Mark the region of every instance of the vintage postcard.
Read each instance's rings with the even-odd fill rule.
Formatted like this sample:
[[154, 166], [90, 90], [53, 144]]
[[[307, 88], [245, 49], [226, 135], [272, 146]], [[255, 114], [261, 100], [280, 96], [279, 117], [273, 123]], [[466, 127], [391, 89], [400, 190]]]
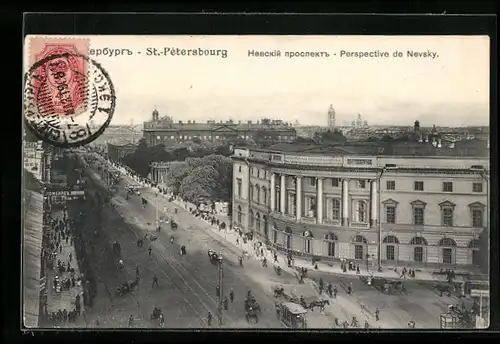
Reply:
[[487, 36], [75, 36], [27, 35], [24, 46], [24, 118], [23, 221], [23, 326], [28, 329], [46, 328], [259, 329], [468, 329], [489, 327], [490, 176], [489, 133], [490, 40]]

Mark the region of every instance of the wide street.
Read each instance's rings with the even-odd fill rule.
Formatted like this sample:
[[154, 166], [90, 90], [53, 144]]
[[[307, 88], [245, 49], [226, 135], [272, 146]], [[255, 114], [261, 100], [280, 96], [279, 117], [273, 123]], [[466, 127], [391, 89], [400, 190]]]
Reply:
[[[177, 290], [175, 299], [189, 301], [191, 312], [197, 314], [205, 321], [208, 310], [214, 315], [213, 326], [216, 322], [216, 304], [215, 287], [217, 283], [217, 268], [208, 261], [207, 252], [209, 248], [222, 253], [225, 259], [224, 266], [224, 291], [226, 295], [232, 287], [236, 296], [235, 305], [230, 305], [224, 316], [224, 327], [245, 327], [249, 326], [244, 319], [243, 297], [250, 288], [263, 308], [262, 319], [253, 327], [281, 327], [275, 316], [272, 292], [274, 286], [282, 285], [299, 290], [299, 286], [295, 277], [286, 273], [279, 277], [274, 274], [272, 267], [263, 268], [259, 262], [253, 259], [245, 259], [244, 268], [238, 267], [237, 258], [241, 253], [240, 249], [229, 243], [225, 243], [218, 234], [213, 233], [213, 228], [204, 221], [191, 215], [188, 211], [170, 202], [162, 195], [157, 196], [151, 188], [140, 188], [141, 196], [131, 196], [129, 200], [125, 200], [125, 184], [134, 182], [125, 175], [112, 201], [116, 210], [129, 225], [119, 229], [116, 235], [122, 245], [121, 238], [127, 237], [131, 246], [135, 246], [136, 238], [148, 232], [158, 236], [158, 240], [150, 243], [146, 241], [142, 250], [132, 247], [142, 253], [133, 253], [131, 258], [127, 258], [125, 263], [133, 271], [136, 261], [141, 267], [141, 277], [143, 272], [142, 264], [148, 265], [148, 258], [143, 262], [147, 246], [151, 244], [155, 265], [164, 273], [156, 274], [161, 279], [165, 279], [167, 274]], [[415, 321], [418, 328], [439, 328], [439, 315], [446, 311], [448, 305], [460, 303], [456, 298], [440, 297], [432, 290], [433, 283], [413, 281], [404, 282], [409, 295], [386, 295], [367, 285], [356, 276], [345, 276], [315, 271], [310, 266], [308, 275], [317, 282], [321, 277], [325, 283], [330, 282], [338, 287], [339, 293], [336, 300], [332, 300], [322, 316], [317, 312], [309, 312], [308, 317], [309, 327], [331, 328], [334, 318], [349, 320], [354, 314], [360, 321], [361, 327], [365, 319], [370, 323], [370, 327], [393, 328], [405, 328], [410, 320]], [[169, 225], [163, 224], [159, 235], [155, 232], [156, 206], [159, 210], [159, 216], [163, 216], [163, 210], [167, 210], [167, 216], [174, 219], [179, 225], [178, 231], [172, 231]], [[153, 295], [148, 295], [151, 310], [154, 303], [166, 310], [164, 301]], [[348, 296], [344, 288], [349, 282], [353, 283], [354, 295]], [[187, 248], [187, 256], [179, 256], [179, 247], [183, 243]], [[380, 320], [376, 322], [374, 314], [377, 307], [380, 311]], [[142, 196], [148, 200], [148, 205], [143, 207], [141, 201]], [[175, 236], [175, 244], [169, 242], [170, 234]], [[151, 288], [151, 278], [144, 282]], [[360, 304], [364, 304], [365, 310], [361, 310]], [[175, 208], [179, 208], [177, 214], [173, 213]], [[95, 179], [101, 178], [94, 172]], [[322, 299], [328, 298], [324, 293]]]
[[[209, 248], [221, 253], [224, 257], [224, 294], [229, 295], [230, 289], [234, 290], [235, 301], [223, 315], [223, 327], [240, 328], [248, 327], [279, 328], [282, 324], [277, 320], [270, 289], [266, 290], [247, 276], [252, 273], [257, 263], [252, 261], [245, 261], [244, 268], [237, 266], [237, 252], [225, 247], [195, 227], [195, 220], [182, 209], [174, 218], [180, 227], [175, 231], [165, 228], [158, 234], [154, 229], [156, 213], [151, 199], [155, 195], [146, 195], [150, 203], [144, 208], [141, 203], [141, 197], [133, 196], [126, 200], [125, 183], [121, 182], [117, 187], [117, 192], [112, 199], [115, 210], [109, 209], [105, 210], [104, 223], [101, 231], [106, 233], [109, 242], [118, 241], [122, 247], [122, 255], [128, 276], [119, 277], [124, 272], [117, 272], [119, 278], [104, 277], [110, 280], [106, 283], [111, 295], [119, 283], [134, 278], [136, 265], [139, 266], [141, 278], [138, 290], [131, 295], [120, 298], [115, 297], [114, 310], [123, 308], [122, 317], [134, 310], [143, 326], [158, 326], [156, 321], [152, 322], [149, 318], [154, 306], [161, 307], [166, 317], [166, 327], [200, 327], [203, 323], [205, 327], [208, 311], [213, 315], [212, 327], [217, 326], [217, 307], [216, 286], [218, 282], [217, 266], [208, 261], [207, 252]], [[251, 290], [262, 309], [258, 323], [247, 324], [243, 302], [248, 290]], [[157, 235], [158, 239], [154, 241], [145, 240], [142, 248], [136, 246], [136, 240], [147, 233]], [[99, 183], [104, 191], [104, 185], [95, 171], [87, 169], [86, 174]], [[158, 276], [160, 288], [152, 288], [153, 275]], [[186, 245], [187, 255], [182, 257], [179, 253], [179, 245]], [[152, 257], [148, 256], [148, 246], [152, 247]], [[172, 234], [176, 239], [172, 245], [169, 239]], [[116, 270], [116, 264], [112, 264]]]

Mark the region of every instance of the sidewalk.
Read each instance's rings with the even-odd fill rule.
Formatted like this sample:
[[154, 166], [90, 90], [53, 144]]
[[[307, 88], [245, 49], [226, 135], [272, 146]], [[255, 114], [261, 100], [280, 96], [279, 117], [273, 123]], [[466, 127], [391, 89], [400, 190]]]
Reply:
[[[57, 275], [59, 283], [66, 278], [71, 278], [71, 273], [67, 272], [59, 273], [57, 266], [57, 262], [59, 259], [62, 263], [66, 264], [70, 261], [69, 257], [70, 253], [72, 257], [71, 266], [74, 270], [74, 275], [75, 279], [80, 276], [79, 263], [78, 265], [75, 249], [70, 240], [68, 241], [61, 239], [60, 244], [61, 249], [54, 250], [57, 254], [54, 260], [53, 269], [48, 271], [47, 276], [47, 314], [49, 315], [65, 309], [68, 312], [75, 309], [75, 299], [78, 294], [81, 298], [81, 315], [76, 317], [74, 322], [65, 321], [55, 322], [48, 319], [44, 319], [44, 323], [61, 328], [87, 327], [87, 322], [85, 318], [85, 312], [83, 300], [83, 285], [76, 283], [74, 287], [70, 286], [69, 290], [60, 289], [58, 293], [54, 286], [54, 281]], [[60, 211], [51, 215], [56, 221], [63, 218], [63, 212]], [[51, 225], [51, 232], [56, 236], [56, 232]]]

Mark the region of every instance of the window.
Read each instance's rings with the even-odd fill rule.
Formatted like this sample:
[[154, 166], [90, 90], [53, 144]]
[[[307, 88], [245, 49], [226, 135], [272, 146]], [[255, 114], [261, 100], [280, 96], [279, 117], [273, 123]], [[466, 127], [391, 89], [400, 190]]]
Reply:
[[265, 187], [262, 187], [262, 192], [263, 200], [262, 202], [263, 204], [267, 204], [267, 191]]
[[249, 189], [249, 200], [253, 200], [254, 198], [254, 188], [253, 184], [250, 184]]
[[413, 212], [414, 224], [417, 225], [424, 225], [424, 209], [419, 207], [418, 208], [414, 208]]
[[304, 252], [310, 254], [311, 252], [311, 239], [309, 238], [305, 238], [304, 243]]
[[415, 181], [414, 184], [414, 191], [424, 191], [424, 182], [422, 181]]
[[473, 185], [473, 192], [475, 192], [479, 193], [483, 192], [483, 184], [480, 182], [474, 182]]
[[256, 193], [255, 197], [255, 201], [258, 203], [260, 203], [260, 189], [258, 185], [255, 185], [255, 193]]
[[453, 192], [453, 183], [451, 182], [443, 182], [443, 192]]
[[390, 261], [394, 261], [395, 259], [395, 246], [393, 245], [387, 245], [386, 248], [386, 259]]
[[356, 202], [357, 210], [356, 214], [357, 216], [357, 222], [364, 223], [367, 221], [367, 209], [366, 202], [364, 201], [358, 201]]
[[240, 165], [238, 168], [239, 173], [241, 173], [242, 169]]
[[335, 233], [330, 233], [326, 235], [325, 238], [327, 240], [328, 250], [328, 256], [333, 257], [335, 256], [335, 244], [338, 240], [338, 238]]
[[395, 190], [395, 181], [388, 181], [387, 180], [386, 185], [387, 190]]
[[473, 208], [472, 211], [472, 227], [475, 228], [482, 228], [483, 226], [483, 209], [477, 208]]
[[333, 178], [332, 181], [332, 187], [339, 187], [339, 179], [337, 178]]
[[237, 181], [237, 197], [241, 197], [242, 195], [242, 180], [238, 178]]
[[363, 189], [365, 189], [366, 185], [366, 181], [364, 180], [358, 180], [358, 188]]
[[363, 255], [364, 252], [363, 245], [361, 245], [357, 244], [356, 246], [355, 244], [355, 259], [357, 259], [359, 260], [364, 258]]
[[310, 182], [310, 186], [316, 186], [316, 178], [312, 177], [313, 178], [309, 178]]
[[447, 207], [442, 209], [442, 218], [443, 226], [445, 226], [449, 227], [453, 226], [453, 209]]
[[396, 210], [395, 206], [386, 206], [386, 222], [389, 224], [395, 224], [395, 220]]
[[419, 246], [415, 247], [414, 248], [414, 261], [417, 262], [423, 262], [423, 247]]
[[332, 202], [332, 219], [335, 220], [340, 220], [341, 216], [341, 201], [338, 199], [333, 199]]
[[451, 264], [452, 262], [452, 248], [443, 248], [443, 263], [447, 264]]

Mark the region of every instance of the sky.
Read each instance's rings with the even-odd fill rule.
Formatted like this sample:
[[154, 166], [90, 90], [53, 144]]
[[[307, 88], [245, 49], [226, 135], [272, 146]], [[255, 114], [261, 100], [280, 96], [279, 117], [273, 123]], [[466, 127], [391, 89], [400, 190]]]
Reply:
[[[209, 120], [255, 121], [265, 117], [308, 125], [326, 125], [328, 109], [331, 103], [335, 109], [337, 125], [355, 120], [358, 113], [372, 125], [411, 125], [418, 119], [422, 126], [460, 126], [489, 124], [489, 38], [485, 36], [77, 36], [70, 39], [88, 40], [88, 54], [108, 72], [116, 91], [116, 107], [112, 124], [138, 124], [150, 119], [153, 109], [157, 108], [161, 115], [170, 115], [176, 120], [203, 122]], [[148, 47], [163, 52], [165, 48], [196, 49], [225, 49], [228, 56], [147, 56]], [[387, 52], [390, 57], [341, 57], [342, 52]], [[284, 52], [326, 52], [330, 57], [286, 57]], [[248, 57], [248, 50], [275, 52], [280, 51], [282, 57]], [[97, 54], [105, 49], [130, 49], [132, 54], [113, 56]], [[435, 57], [407, 57], [408, 50], [437, 53]], [[403, 57], [393, 57], [394, 52], [401, 52]]]

